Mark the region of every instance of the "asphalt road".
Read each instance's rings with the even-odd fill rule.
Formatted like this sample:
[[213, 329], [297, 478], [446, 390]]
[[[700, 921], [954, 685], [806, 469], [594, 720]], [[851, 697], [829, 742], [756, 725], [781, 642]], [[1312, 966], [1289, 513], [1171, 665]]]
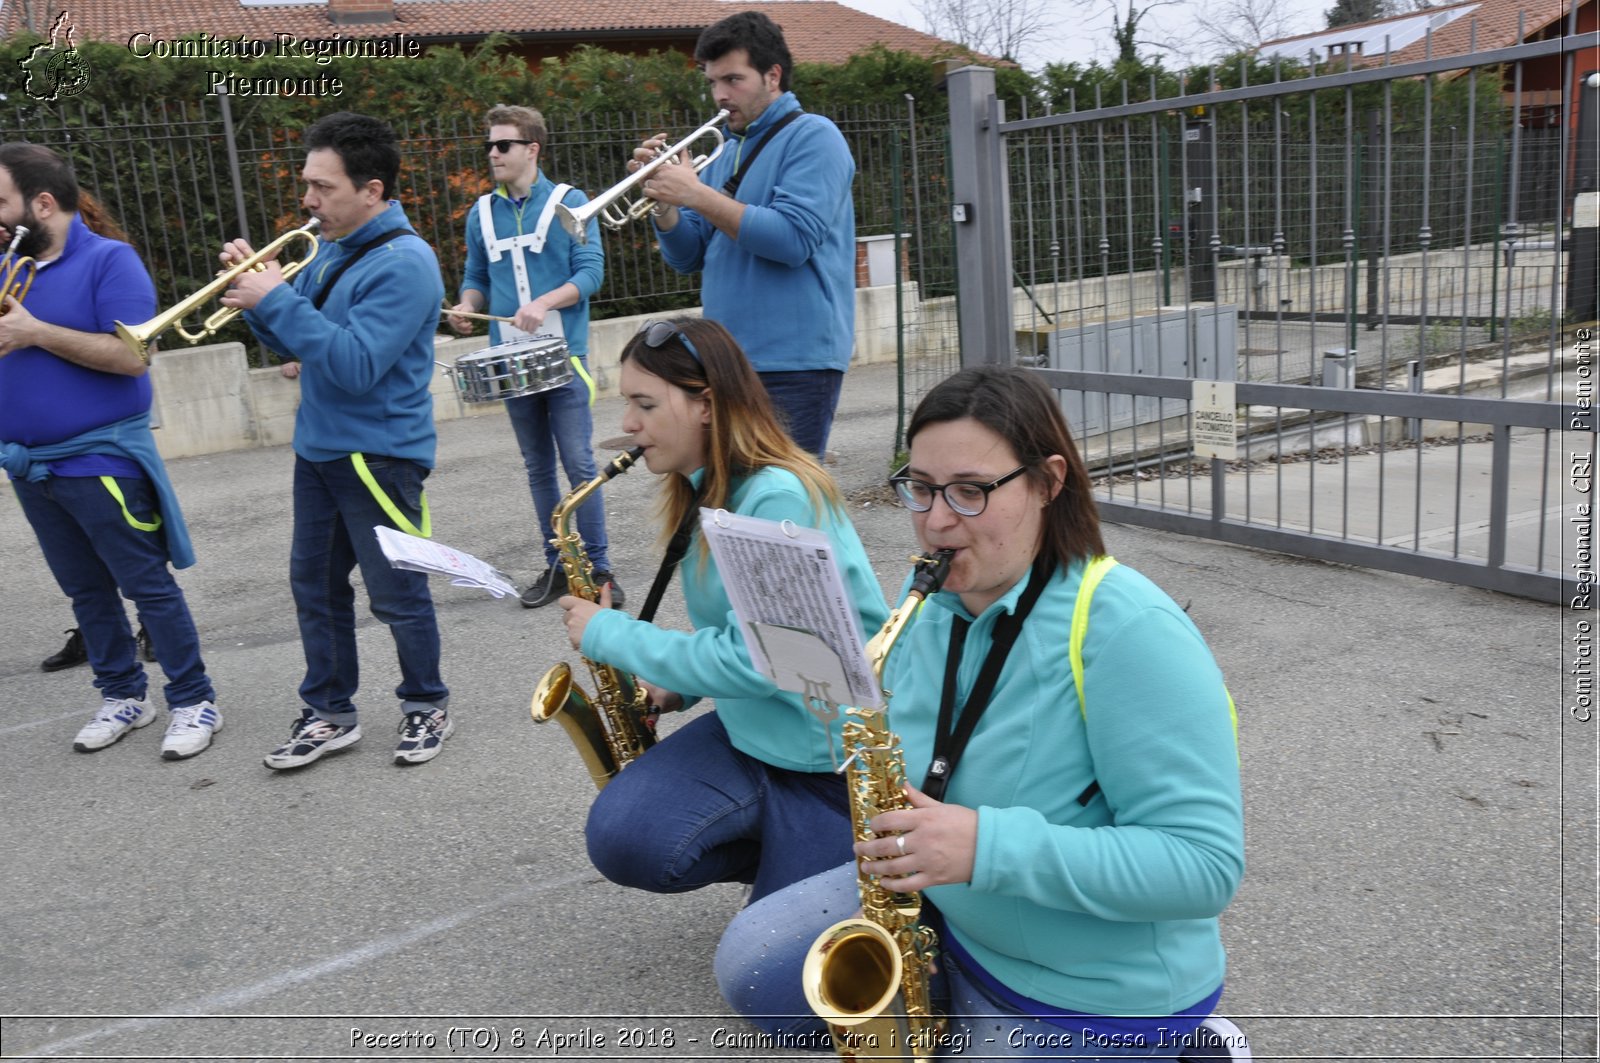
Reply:
[[[294, 773], [270, 773], [260, 762], [295, 717], [302, 661], [286, 577], [292, 454], [279, 447], [174, 461], [171, 467], [201, 560], [182, 574], [227, 724], [210, 751], [185, 762], [159, 760], [160, 724], [93, 755], [72, 752], [72, 736], [99, 702], [86, 669], [40, 673], [72, 617], [10, 492], [0, 492], [0, 546], [4, 555], [0, 763], [8, 808], [0, 827], [0, 1004], [4, 1057], [129, 1059], [564, 1058], [780, 1059], [782, 1052], [745, 1047], [749, 1029], [726, 1017], [709, 969], [718, 935], [740, 901], [735, 885], [658, 898], [604, 883], [585, 859], [580, 831], [592, 788], [561, 731], [531, 725], [527, 708], [535, 680], [567, 651], [554, 608], [534, 611], [435, 581], [456, 732], [437, 761], [411, 769], [391, 764], [396, 669], [388, 633], [368, 616], [362, 622], [364, 740], [350, 751]], [[1214, 649], [1239, 705], [1250, 867], [1223, 926], [1232, 966], [1222, 1008], [1251, 1034], [1258, 1058], [1592, 1059], [1595, 1048], [1595, 729], [1563, 711], [1561, 609], [1491, 593], [1129, 528], [1109, 528], [1112, 550], [1185, 602]], [[533, 515], [511, 433], [503, 418], [480, 416], [441, 425], [438, 469], [429, 484], [438, 540], [481, 556], [523, 584], [539, 572]], [[893, 367], [865, 367], [847, 377], [835, 469], [887, 593], [898, 589], [912, 544], [907, 516], [872, 488], [886, 473], [895, 417]], [[638, 603], [654, 570], [653, 477], [638, 469], [606, 489], [615, 571]], [[618, 433], [620, 403], [598, 404], [596, 440]], [[675, 590], [658, 621], [686, 622]]]

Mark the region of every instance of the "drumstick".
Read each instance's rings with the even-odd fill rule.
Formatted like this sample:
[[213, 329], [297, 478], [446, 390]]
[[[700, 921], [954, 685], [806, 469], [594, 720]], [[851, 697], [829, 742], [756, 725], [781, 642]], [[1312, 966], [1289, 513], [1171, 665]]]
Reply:
[[459, 311], [448, 308], [441, 308], [441, 316], [457, 316], [471, 319], [514, 323], [514, 318], [466, 311]]

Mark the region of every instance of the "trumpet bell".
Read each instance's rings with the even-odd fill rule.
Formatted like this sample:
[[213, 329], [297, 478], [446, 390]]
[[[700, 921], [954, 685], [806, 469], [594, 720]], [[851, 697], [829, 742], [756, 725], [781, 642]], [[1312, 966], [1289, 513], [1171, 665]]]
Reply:
[[127, 346], [148, 363], [148, 346], [168, 330], [175, 330], [189, 343], [197, 343], [215, 334], [240, 314], [240, 309], [227, 307], [216, 311], [195, 329], [186, 328], [181, 323], [222, 294], [247, 272], [262, 270], [286, 248], [297, 242], [305, 242], [304, 256], [281, 267], [284, 279], [291, 278], [312, 261], [321, 246], [314, 232], [320, 223], [314, 218], [303, 226], [285, 233], [246, 259], [221, 272], [208, 284], [192, 295], [145, 322], [133, 326], [115, 321], [115, 332]]
[[719, 127], [728, 120], [729, 112], [725, 109], [719, 111], [712, 119], [674, 145], [662, 148], [653, 159], [587, 203], [573, 209], [559, 203], [555, 209], [555, 216], [565, 230], [580, 244], [588, 242], [588, 224], [597, 218], [607, 229], [620, 230], [631, 222], [643, 220], [657, 212], [658, 203], [642, 195], [629, 199], [661, 166], [678, 164], [678, 155], [688, 150], [698, 141], [709, 136], [716, 142], [712, 151], [691, 159], [695, 172], [699, 173], [722, 153], [727, 143]]

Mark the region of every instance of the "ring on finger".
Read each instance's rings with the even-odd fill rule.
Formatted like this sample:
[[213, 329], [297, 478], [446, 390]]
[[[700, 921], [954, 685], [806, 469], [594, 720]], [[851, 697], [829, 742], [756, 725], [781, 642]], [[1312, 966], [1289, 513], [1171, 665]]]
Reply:
[[906, 856], [906, 847], [905, 836], [903, 835], [897, 835], [895, 840], [899, 856]]

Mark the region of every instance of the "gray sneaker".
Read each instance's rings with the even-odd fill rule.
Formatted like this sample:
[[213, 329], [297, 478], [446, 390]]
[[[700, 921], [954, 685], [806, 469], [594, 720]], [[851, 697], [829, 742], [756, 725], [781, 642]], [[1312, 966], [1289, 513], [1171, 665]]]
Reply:
[[146, 700], [130, 698], [124, 699], [105, 697], [99, 712], [77, 733], [73, 748], [81, 753], [99, 750], [115, 743], [131, 730], [146, 726], [155, 719], [155, 711]]

